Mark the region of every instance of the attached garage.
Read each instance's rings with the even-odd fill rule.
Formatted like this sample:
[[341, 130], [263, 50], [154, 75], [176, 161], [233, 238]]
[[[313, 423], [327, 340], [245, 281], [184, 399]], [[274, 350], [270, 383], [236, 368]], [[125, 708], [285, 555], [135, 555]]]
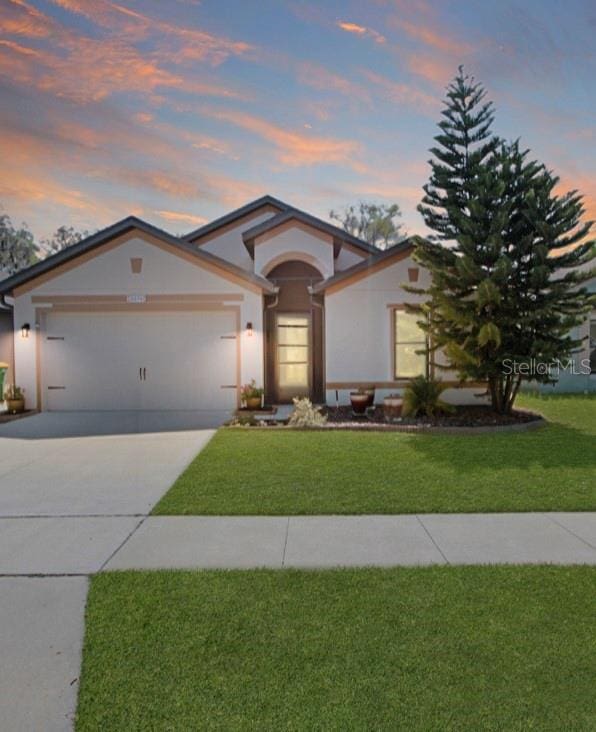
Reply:
[[130, 217], [4, 280], [0, 292], [14, 299], [15, 382], [24, 389], [26, 408], [53, 411], [232, 411], [240, 405], [240, 386], [254, 378], [261, 382], [263, 371], [262, 311], [264, 294], [275, 293], [275, 286], [267, 280], [135, 218]]
[[195, 310], [167, 312], [138, 311], [47, 312], [42, 326], [40, 363], [43, 408], [47, 410], [230, 410], [236, 407], [238, 361], [236, 313], [232, 311]]

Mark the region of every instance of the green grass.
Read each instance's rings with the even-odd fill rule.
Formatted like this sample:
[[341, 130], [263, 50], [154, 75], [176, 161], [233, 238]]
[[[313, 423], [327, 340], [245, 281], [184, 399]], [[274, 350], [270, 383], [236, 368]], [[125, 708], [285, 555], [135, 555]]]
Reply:
[[542, 412], [551, 422], [547, 427], [530, 432], [469, 435], [422, 435], [398, 433], [322, 432], [233, 429], [220, 430], [202, 453], [194, 460], [154, 509], [155, 514], [226, 514], [230, 515], [287, 514], [349, 514], [451, 512], [491, 512], [573, 510], [596, 510], [596, 395], [590, 396], [522, 397], [519, 404]]
[[596, 597], [596, 569], [585, 567], [508, 567], [445, 567], [380, 570], [212, 572], [132, 572], [100, 574], [92, 579], [86, 614], [87, 624], [76, 730], [82, 731], [186, 730], [422, 730], [483, 730], [596, 730], [596, 630], [592, 598]]

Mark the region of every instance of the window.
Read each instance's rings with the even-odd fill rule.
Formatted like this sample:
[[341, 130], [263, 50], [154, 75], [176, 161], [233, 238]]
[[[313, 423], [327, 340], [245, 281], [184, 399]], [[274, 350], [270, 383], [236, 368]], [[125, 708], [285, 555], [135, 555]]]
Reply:
[[590, 323], [589, 348], [590, 358], [590, 371], [592, 374], [596, 374], [596, 320], [591, 320]]
[[[394, 309], [394, 379], [409, 378], [421, 375], [426, 375], [428, 358], [426, 335], [418, 324], [420, 314], [407, 312], [402, 309]], [[425, 353], [416, 353], [424, 349]]]
[[308, 387], [309, 379], [309, 335], [310, 321], [308, 316], [281, 315], [277, 315], [277, 358], [279, 385], [280, 389], [288, 388], [292, 389]]

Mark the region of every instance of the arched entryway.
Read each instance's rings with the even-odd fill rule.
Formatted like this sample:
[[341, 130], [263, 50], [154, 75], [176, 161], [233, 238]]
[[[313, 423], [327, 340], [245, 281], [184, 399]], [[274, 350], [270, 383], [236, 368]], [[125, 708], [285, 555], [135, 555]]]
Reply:
[[266, 296], [264, 308], [265, 340], [265, 379], [266, 401], [270, 403], [288, 403], [296, 396], [307, 396], [315, 403], [324, 402], [323, 326], [324, 320], [323, 297], [311, 295], [308, 288], [321, 281], [323, 277], [315, 267], [303, 261], [291, 260], [279, 264], [268, 273], [267, 278], [280, 288], [276, 296]]

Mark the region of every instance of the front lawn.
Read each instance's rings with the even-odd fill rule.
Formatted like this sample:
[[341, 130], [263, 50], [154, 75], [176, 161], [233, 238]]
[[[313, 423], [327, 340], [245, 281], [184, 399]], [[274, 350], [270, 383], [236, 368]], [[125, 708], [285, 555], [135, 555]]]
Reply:
[[86, 614], [87, 621], [77, 722], [77, 732], [102, 730], [306, 730], [595, 730], [596, 634], [592, 599], [596, 594], [596, 570], [592, 567], [444, 567], [379, 570], [208, 572], [129, 572], [96, 575], [92, 580]]
[[521, 397], [518, 403], [541, 412], [552, 422], [547, 427], [530, 432], [449, 436], [395, 433], [381, 433], [232, 429], [220, 430], [153, 510], [157, 514], [257, 515], [262, 514], [386, 514], [438, 512], [471, 512], [596, 510], [596, 396]]

